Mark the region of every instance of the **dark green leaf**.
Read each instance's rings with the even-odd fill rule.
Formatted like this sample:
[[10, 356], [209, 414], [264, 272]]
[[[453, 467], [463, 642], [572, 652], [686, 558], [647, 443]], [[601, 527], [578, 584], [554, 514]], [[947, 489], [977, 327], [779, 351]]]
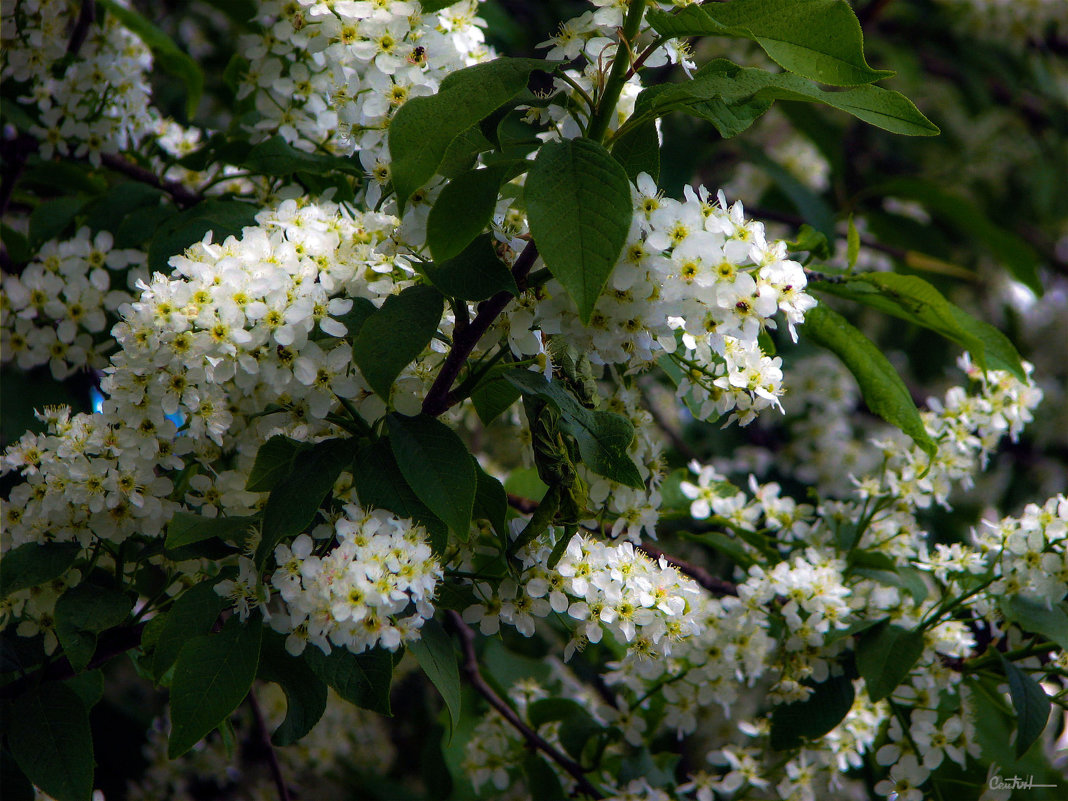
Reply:
[[1011, 595], [1001, 598], [999, 606], [1006, 619], [1016, 623], [1025, 631], [1041, 634], [1064, 649], [1068, 651], [1068, 615], [1063, 604], [1047, 607], [1046, 602], [1020, 595]]
[[275, 435], [260, 446], [248, 478], [245, 489], [252, 492], [270, 492], [285, 478], [292, 472], [297, 454], [307, 449], [310, 445], [289, 438], [283, 435]]
[[389, 694], [393, 668], [393, 655], [389, 652], [379, 648], [356, 655], [342, 648], [334, 648], [328, 656], [314, 646], [304, 651], [304, 659], [315, 675], [331, 687], [345, 700], [358, 706], [387, 715], [391, 715]]
[[303, 658], [294, 657], [285, 650], [285, 637], [267, 630], [264, 635], [257, 678], [279, 684], [286, 697], [287, 706], [285, 718], [273, 734], [271, 740], [273, 745], [281, 747], [295, 743], [310, 732], [321, 718], [326, 709], [328, 694], [327, 686], [311, 669]]
[[420, 5], [424, 14], [428, 14], [436, 12], [446, 8], [457, 3], [460, 0], [420, 0]]
[[815, 259], [829, 260], [833, 255], [826, 235], [807, 224], [803, 224], [799, 230], [796, 240], [787, 242], [788, 249], [793, 252], [810, 252]]
[[388, 139], [391, 158], [391, 174], [401, 212], [410, 195], [430, 179], [438, 170], [454, 140], [505, 104], [526, 87], [528, 77], [533, 70], [551, 68], [550, 63], [541, 60], [500, 58], [451, 73], [443, 82], [437, 94], [429, 97], [412, 98], [402, 105], [390, 122]]
[[177, 512], [167, 526], [167, 534], [164, 546], [168, 551], [213, 538], [218, 538], [226, 542], [240, 546], [246, 541], [249, 530], [257, 524], [257, 518], [253, 516], [223, 517], [210, 518], [187, 512]]
[[526, 754], [523, 761], [523, 771], [526, 779], [527, 789], [531, 798], [540, 801], [567, 801], [568, 796], [564, 791], [559, 778], [547, 761], [535, 752], [531, 751]]
[[16, 231], [5, 224], [0, 223], [0, 237], [12, 262], [17, 265], [29, 262], [35, 255], [29, 244], [28, 238], [21, 233]]
[[506, 517], [508, 505], [507, 494], [501, 482], [486, 473], [476, 462], [477, 484], [473, 515], [476, 518], [488, 520], [502, 542], [507, 542], [507, 532]]
[[546, 265], [576, 303], [581, 320], [588, 324], [600, 294], [625, 244], [632, 218], [632, 203], [630, 186], [625, 169], [599, 144], [587, 138], [548, 143], [542, 147], [526, 179], [524, 194], [531, 234]]
[[[643, 90], [635, 103], [635, 119], [651, 119], [676, 110], [705, 117], [708, 107], [702, 104], [718, 100], [733, 108], [743, 104], [779, 100], [787, 100], [822, 103], [846, 112], [866, 122], [894, 133], [916, 136], [931, 136], [939, 133], [939, 129], [918, 111], [912, 103], [900, 93], [868, 85], [837, 91], [824, 90], [803, 78], [787, 73], [774, 73], [754, 68], [742, 68], [727, 61], [717, 60], [705, 66], [688, 82], [653, 86]], [[751, 113], [759, 116], [760, 106], [754, 106]]]
[[[64, 161], [44, 161], [27, 167], [18, 179], [20, 188], [25, 188], [31, 185], [68, 194], [83, 193], [93, 196], [98, 195], [108, 189], [107, 183], [100, 175], [94, 175], [90, 164], [66, 160]], [[144, 184], [137, 184], [148, 193], [160, 192]], [[118, 186], [132, 185], [133, 182], [126, 182]]]
[[3, 801], [35, 801], [37, 796], [32, 784], [18, 766], [8, 750], [4, 749], [0, 753], [0, 785], [3, 789]]
[[998, 652], [1007, 679], [1013, 706], [1017, 716], [1017, 729], [1015, 747], [1016, 758], [1021, 757], [1042, 734], [1046, 726], [1051, 709], [1051, 700], [1038, 682], [1007, 660]]
[[866, 630], [855, 646], [856, 668], [865, 681], [868, 694], [872, 701], [878, 701], [890, 695], [907, 676], [925, 648], [923, 631], [910, 630], [888, 623], [884, 623]]
[[340, 473], [352, 464], [353, 442], [341, 439], [330, 439], [319, 442], [296, 456], [292, 473], [270, 493], [263, 514], [262, 537], [257, 553], [256, 563], [262, 564], [278, 543], [303, 531], [312, 523], [319, 507], [331, 491]]
[[506, 379], [498, 377], [480, 383], [472, 393], [471, 398], [479, 417], [483, 424], [488, 425], [506, 410], [512, 406], [521, 394], [518, 388]]
[[477, 487], [477, 474], [473, 460], [462, 440], [451, 428], [436, 419], [424, 414], [413, 417], [391, 414], [388, 418], [391, 448], [401, 473], [418, 498], [456, 533], [466, 537], [469, 529]]
[[809, 311], [801, 329], [804, 336], [832, 352], [846, 365], [856, 378], [864, 399], [870, 410], [911, 437], [918, 447], [933, 456], [938, 447], [926, 431], [917, 409], [905, 384], [888, 360], [874, 344], [840, 315], [820, 304]]
[[431, 263], [420, 265], [422, 271], [434, 286], [438, 288], [443, 294], [463, 300], [482, 301], [503, 290], [518, 296], [519, 291], [511, 271], [501, 262], [493, 248], [494, 240], [490, 234], [477, 236], [459, 255], [437, 264]]
[[255, 145], [250, 150], [240, 166], [255, 173], [271, 176], [284, 176], [299, 172], [309, 173], [313, 175], [324, 175], [336, 172], [362, 173], [357, 164], [350, 160], [316, 153], [309, 153], [295, 149], [279, 134], [266, 141]]
[[159, 226], [153, 236], [148, 249], [148, 268], [153, 271], [168, 272], [168, 261], [173, 256], [182, 254], [187, 247], [201, 240], [208, 231], [213, 231], [213, 241], [220, 242], [230, 235], [239, 235], [244, 227], [254, 225], [258, 207], [252, 204], [234, 200], [209, 199], [168, 219]]
[[12, 701], [8, 710], [6, 726], [7, 743], [18, 766], [32, 783], [58, 801], [90, 801], [93, 788], [93, 745], [87, 708], [77, 693], [60, 682], [51, 682], [38, 686]]
[[126, 216], [121, 222], [114, 233], [114, 248], [131, 248], [144, 249], [144, 244], [151, 240], [158, 228], [167, 220], [171, 219], [179, 212], [171, 205], [150, 205], [137, 209]]
[[87, 203], [89, 198], [78, 196], [66, 196], [43, 202], [36, 206], [30, 216], [29, 227], [29, 240], [31, 248], [36, 251], [43, 243], [62, 234], [71, 224]]
[[143, 183], [132, 181], [126, 181], [117, 184], [87, 205], [84, 210], [86, 224], [93, 230], [105, 230], [114, 232], [118, 230], [117, 224], [133, 212], [151, 208], [160, 208], [160, 201], [166, 196], [161, 190]]
[[58, 577], [65, 573], [78, 557], [82, 550], [78, 543], [51, 543], [39, 544], [31, 541], [5, 553], [0, 561], [0, 593], [4, 598], [17, 591], [38, 585]]
[[74, 670], [80, 672], [87, 666], [96, 648], [97, 634], [120, 624], [126, 618], [133, 606], [132, 598], [118, 590], [106, 588], [87, 583], [69, 589], [56, 601], [54, 614], [56, 635]]
[[845, 675], [839, 675], [814, 685], [812, 694], [805, 700], [775, 707], [771, 717], [770, 744], [773, 750], [786, 750], [798, 748], [825, 735], [836, 727], [846, 716], [853, 705], [855, 694], [852, 680]]
[[393, 455], [388, 438], [382, 438], [360, 452], [356, 462], [354, 476], [355, 487], [361, 504], [366, 508], [380, 508], [391, 512], [402, 518], [412, 519], [427, 529], [432, 547], [437, 554], [443, 553], [447, 542], [447, 526], [418, 498], [405, 479]]
[[226, 719], [245, 698], [255, 678], [259, 661], [263, 623], [255, 616], [243, 622], [235, 615], [227, 620], [220, 633], [194, 637], [187, 642], [178, 655], [170, 695], [172, 725], [168, 749], [168, 757], [173, 760], [185, 753]]
[[229, 603], [214, 590], [215, 579], [209, 579], [187, 589], [162, 616], [162, 622], [156, 635], [152, 656], [152, 670], [157, 679], [162, 678], [175, 662], [184, 645], [192, 639], [210, 632], [219, 615]]
[[191, 120], [195, 115], [203, 89], [204, 79], [203, 73], [197, 63], [184, 52], [162, 31], [134, 10], [110, 0], [100, 0], [101, 4], [125, 27], [138, 36], [153, 53], [155, 67], [180, 80], [186, 89], [186, 116]]
[[434, 259], [440, 263], [459, 255], [490, 222], [497, 202], [499, 189], [505, 172], [500, 168], [472, 170], [458, 175], [443, 188], [428, 216], [426, 240]]
[[648, 173], [654, 182], [658, 180], [660, 169], [660, 143], [656, 125], [652, 120], [636, 126], [613, 141], [611, 154], [622, 165], [629, 179], [635, 182], [639, 173]]
[[733, 0], [729, 3], [692, 5], [677, 9], [675, 14], [653, 9], [647, 13], [647, 21], [661, 36], [680, 37], [712, 35], [751, 39], [759, 44], [773, 60], [785, 69], [821, 83], [842, 86], [864, 85], [894, 74], [889, 71], [871, 69], [864, 58], [862, 28], [845, 0]]
[[641, 489], [644, 485], [640, 472], [628, 453], [634, 435], [632, 424], [626, 418], [610, 412], [592, 411], [584, 407], [557, 382], [550, 383], [538, 373], [524, 370], [511, 370], [504, 377], [525, 394], [539, 397], [555, 406], [561, 413], [560, 428], [576, 440], [583, 463], [592, 471], [625, 485]]
[[992, 326], [970, 315], [944, 298], [934, 286], [917, 276], [879, 272], [845, 278], [842, 282], [819, 282], [812, 285], [813, 289], [859, 302], [933, 331], [965, 348], [980, 366], [992, 369], [1007, 370], [1022, 380], [1026, 379], [1019, 354], [1006, 336]]
[[87, 709], [91, 709], [103, 698], [104, 682], [102, 671], [98, 670], [88, 671], [64, 680], [64, 684], [75, 692], [83, 702]]
[[440, 293], [431, 287], [417, 285], [409, 287], [396, 295], [390, 295], [376, 312], [365, 320], [353, 344], [354, 360], [368, 383], [384, 400], [389, 400], [391, 386], [402, 370], [422, 353], [436, 332], [444, 307], [444, 301]]
[[358, 335], [364, 323], [372, 315], [378, 310], [371, 301], [365, 298], [358, 297], [353, 299], [353, 305], [349, 312], [335, 318], [345, 325], [350, 338], [354, 340]]
[[452, 732], [456, 730], [460, 723], [461, 701], [461, 688], [458, 668], [452, 640], [437, 621], [430, 619], [421, 626], [419, 638], [410, 643], [408, 647], [419, 663], [424, 672], [441, 694], [449, 711]]

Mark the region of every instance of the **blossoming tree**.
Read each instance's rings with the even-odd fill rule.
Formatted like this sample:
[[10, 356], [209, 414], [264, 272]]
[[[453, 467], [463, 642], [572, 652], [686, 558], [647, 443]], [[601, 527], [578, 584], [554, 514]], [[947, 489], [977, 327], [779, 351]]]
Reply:
[[[5, 444], [1, 599], [4, 798], [111, 798], [318, 797], [326, 781], [378, 797], [689, 798], [1005, 798], [1001, 775], [1057, 776], [1048, 754], [1068, 677], [1068, 506], [1063, 483], [963, 532], [944, 534], [936, 513], [1030, 423], [1044, 391], [1008, 336], [945, 295], [972, 273], [938, 254], [889, 245], [852, 214], [865, 190], [833, 187], [835, 130], [933, 138], [940, 130], [867, 61], [858, 17], [844, 0], [592, 0], [512, 54], [493, 35], [557, 10], [463, 0], [299, 0], [203, 5], [151, 21], [122, 0], [17, 0], [3, 7], [3, 363], [37, 421]], [[1040, 255], [953, 197], [901, 179], [892, 192], [900, 218], [935, 214], [985, 231], [984, 243], [1022, 285], [1041, 293]], [[958, 381], [917, 407], [912, 376], [859, 314], [865, 309], [957, 350]], [[727, 193], [689, 182], [673, 197], [660, 173], [687, 162], [671, 143], [682, 121], [720, 152], [743, 143]], [[147, 716], [118, 755], [108, 744], [121, 694], [138, 693]], [[1036, 5], [1023, 30], [1056, 33], [1057, 19]], [[739, 440], [764, 425], [780, 425], [779, 445]], [[393, 764], [393, 747], [418, 748], [418, 766]], [[728, 195], [772, 196], [761, 215]], [[857, 4], [868, 25], [888, 4]]]

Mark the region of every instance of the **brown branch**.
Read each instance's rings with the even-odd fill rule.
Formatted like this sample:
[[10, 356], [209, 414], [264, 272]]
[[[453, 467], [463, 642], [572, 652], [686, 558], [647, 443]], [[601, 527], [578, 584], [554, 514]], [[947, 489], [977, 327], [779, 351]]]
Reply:
[[79, 51], [87, 38], [90, 28], [96, 17], [95, 0], [83, 0], [67, 47], [67, 54], [76, 55]]
[[654, 423], [667, 437], [673, 447], [682, 457], [688, 461], [698, 460], [698, 455], [683, 438], [680, 432], [676, 430], [655, 406], [643, 387], [639, 384], [639, 391], [645, 408], [650, 414]]
[[135, 180], [149, 185], [166, 192], [172, 196], [178, 205], [185, 207], [194, 206], [202, 200], [202, 196], [190, 190], [180, 182], [162, 179], [149, 170], [142, 167], [120, 155], [103, 153], [100, 158], [104, 165]]
[[[471, 352], [514, 296], [509, 292], [502, 291], [477, 306], [478, 312], [474, 319], [460, 331], [455, 332], [452, 346], [438, 375], [424, 399], [421, 410], [432, 417], [439, 416], [461, 400], [450, 391]], [[526, 279], [538, 256], [536, 245], [529, 241], [514, 264], [511, 272], [520, 290], [525, 289]]]
[[643, 544], [636, 547], [655, 560], [663, 558], [666, 563], [677, 568], [681, 572], [691, 578], [708, 591], [719, 596], [738, 596], [737, 586], [732, 582], [714, 577], [706, 570], [699, 566], [670, 555], [655, 546], [648, 544]]
[[450, 609], [447, 613], [449, 623], [459, 638], [463, 655], [462, 670], [470, 685], [519, 732], [531, 747], [541, 751], [575, 779], [579, 791], [594, 799], [600, 799], [605, 796], [588, 780], [582, 767], [548, 742], [522, 720], [507, 702], [500, 698], [480, 674], [475, 647], [475, 634], [466, 624], [459, 613]]
[[266, 758], [278, 793], [279, 801], [290, 801], [290, 794], [279, 764], [277, 756], [270, 737], [262, 710], [251, 688], [247, 697], [253, 716], [257, 736], [265, 752]]
[[[131, 627], [122, 627], [110, 630], [102, 634], [97, 650], [88, 664], [87, 670], [95, 669], [119, 655], [140, 645], [143, 631], [147, 623], [143, 622]], [[0, 699], [14, 698], [42, 682], [67, 679], [77, 674], [66, 657], [61, 658], [0, 688]]]

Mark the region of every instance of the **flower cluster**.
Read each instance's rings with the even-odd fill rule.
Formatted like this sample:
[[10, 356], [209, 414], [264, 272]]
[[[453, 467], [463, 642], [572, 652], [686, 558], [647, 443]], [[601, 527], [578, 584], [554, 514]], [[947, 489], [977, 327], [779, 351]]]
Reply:
[[767, 242], [762, 224], [745, 218], [740, 203], [728, 206], [722, 192], [716, 200], [703, 187], [695, 192], [687, 186], [684, 201], [662, 198], [649, 176], [641, 175], [635, 193], [635, 221], [622, 254], [587, 326], [580, 324], [573, 302], [555, 280], [545, 286], [535, 319], [542, 332], [562, 336], [587, 352], [596, 363], [623, 364], [633, 371], [666, 354], [676, 363], [678, 393], [702, 420], [732, 412], [732, 418], [748, 424], [761, 410], [778, 405], [782, 389], [781, 358], [766, 356], [757, 340], [762, 331], [776, 328], [775, 315], [781, 312], [791, 333], [816, 301], [803, 291], [808, 281], [800, 264], [787, 258], [785, 242]]
[[149, 49], [111, 14], [100, 24], [90, 23], [79, 46], [72, 48], [71, 32], [82, 28], [76, 21], [79, 6], [63, 0], [26, 0], [5, 4], [1, 20], [4, 46], [0, 60], [0, 77], [26, 86], [26, 100], [38, 108], [40, 122], [28, 131], [40, 141], [40, 154], [47, 159], [55, 153], [87, 159], [99, 166], [102, 154], [115, 154], [137, 145], [155, 127], [155, 116], [149, 105], [150, 89], [148, 78], [154, 64]]
[[344, 508], [344, 516], [336, 522], [337, 546], [322, 556], [313, 554], [314, 540], [306, 534], [298, 536], [291, 545], [277, 545], [274, 555], [277, 568], [269, 581], [285, 602], [285, 612], [271, 616], [271, 626], [287, 635], [286, 650], [298, 656], [310, 642], [328, 654], [334, 645], [358, 653], [379, 646], [392, 651], [418, 636], [418, 629], [435, 612], [431, 602], [443, 570], [426, 541], [426, 531], [421, 527], [383, 511], [366, 511], [351, 503]]
[[697, 631], [697, 622], [691, 611], [701, 591], [696, 583], [665, 562], [652, 560], [628, 542], [607, 543], [578, 534], [573, 537], [554, 568], [546, 568], [557, 534], [552, 534], [520, 551], [524, 567], [521, 582], [507, 579], [495, 588], [483, 583], [476, 586], [484, 600], [464, 610], [464, 620], [477, 623], [483, 634], [496, 633], [502, 620], [528, 637], [534, 634], [536, 619], [548, 616], [550, 612], [565, 613], [578, 623], [564, 651], [566, 659], [588, 642], [599, 643], [606, 631], [640, 660], [669, 656], [676, 644]]
[[264, 136], [278, 133], [295, 146], [310, 151], [323, 146], [344, 154], [358, 152], [362, 164], [382, 184], [388, 183], [388, 154], [383, 142], [391, 114], [410, 97], [433, 94], [447, 74], [487, 57], [481, 28], [486, 24], [476, 16], [479, 0], [464, 0], [432, 14], [424, 14], [415, 0], [337, 2], [269, 0], [257, 8], [263, 34], [243, 36], [238, 46], [249, 63], [238, 97], [254, 96], [260, 118], [255, 131]]
[[113, 234], [102, 230], [94, 236], [84, 227], [70, 240], [50, 240], [43, 245], [33, 260], [17, 275], [2, 274], [2, 295], [0, 299], [0, 363], [13, 361], [24, 371], [47, 363], [55, 379], [61, 380], [82, 367], [100, 368], [107, 364], [103, 354], [115, 344], [101, 336], [115, 319], [119, 306], [134, 300], [130, 292], [112, 287], [112, 272], [129, 269], [130, 285], [144, 275], [145, 255], [139, 250], [115, 248]]

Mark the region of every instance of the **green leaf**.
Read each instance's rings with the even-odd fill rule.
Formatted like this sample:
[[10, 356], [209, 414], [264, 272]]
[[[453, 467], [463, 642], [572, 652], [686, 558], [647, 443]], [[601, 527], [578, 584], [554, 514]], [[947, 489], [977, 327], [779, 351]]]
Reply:
[[56, 635], [75, 672], [80, 672], [86, 668], [96, 648], [98, 633], [123, 623], [133, 606], [132, 598], [118, 590], [97, 586], [86, 582], [69, 589], [56, 601], [54, 614]]
[[771, 715], [770, 744], [773, 750], [787, 750], [801, 747], [807, 742], [814, 741], [831, 731], [846, 717], [854, 702], [855, 693], [852, 681], [847, 675], [839, 675], [814, 685], [812, 694], [804, 701], [776, 706]]
[[428, 532], [433, 550], [439, 554], [443, 553], [447, 543], [447, 526], [420, 500], [404, 478], [393, 455], [388, 438], [382, 438], [360, 452], [355, 463], [354, 481], [358, 499], [365, 508], [380, 508], [391, 512], [402, 518], [409, 518], [424, 526]]
[[1022, 630], [1043, 635], [1063, 649], [1068, 650], [1068, 614], [1064, 604], [1055, 605], [1050, 608], [1042, 601], [1019, 595], [1012, 595], [1001, 598], [999, 606], [1006, 619], [1016, 623]]
[[90, 801], [93, 789], [93, 745], [87, 707], [76, 692], [60, 682], [48, 682], [13, 700], [5, 715], [7, 744], [19, 768], [32, 783], [58, 801]]
[[29, 226], [29, 240], [31, 248], [35, 251], [45, 242], [62, 234], [71, 224], [90, 199], [79, 196], [66, 196], [43, 202], [36, 206], [30, 215]]
[[295, 743], [311, 731], [321, 718], [327, 706], [328, 692], [326, 684], [316, 676], [303, 658], [294, 657], [285, 650], [285, 636], [271, 631], [265, 631], [261, 652], [261, 658], [257, 675], [260, 679], [278, 684], [285, 694], [287, 705], [285, 718], [271, 737], [272, 744], [281, 747]]
[[711, 101], [721, 101], [733, 108], [741, 104], [783, 100], [821, 103], [846, 112], [866, 122], [894, 133], [916, 136], [938, 135], [939, 129], [918, 111], [914, 105], [900, 93], [874, 86], [865, 85], [846, 90], [828, 91], [805, 79], [789, 73], [774, 73], [754, 68], [743, 68], [724, 60], [716, 60], [702, 67], [691, 81], [653, 86], [643, 90], [636, 101], [634, 119], [651, 119], [676, 110], [704, 117], [707, 111], [705, 104]]
[[723, 36], [749, 39], [758, 43], [773, 60], [785, 69], [819, 82], [839, 86], [866, 84], [891, 76], [894, 72], [871, 69], [864, 58], [862, 29], [849, 5], [843, 0], [733, 0], [729, 3], [691, 5], [676, 10], [676, 14], [654, 9], [647, 13], [646, 20], [659, 34], [670, 37]]
[[814, 258], [822, 260], [829, 260], [833, 254], [827, 236], [808, 224], [803, 224], [799, 230], [796, 240], [787, 242], [788, 249], [792, 252], [809, 252]]
[[1021, 380], [1026, 380], [1020, 356], [1009, 339], [996, 328], [974, 317], [945, 299], [935, 287], [917, 276], [878, 272], [843, 278], [842, 282], [818, 282], [811, 284], [812, 289], [858, 302], [933, 331], [968, 350], [981, 367], [1008, 371]]
[[156, 636], [152, 656], [152, 672], [158, 679], [163, 677], [175, 662], [184, 645], [195, 637], [209, 633], [222, 611], [230, 604], [214, 590], [215, 579], [210, 579], [187, 588], [162, 617], [162, 623]]
[[87, 205], [83, 211], [86, 216], [85, 223], [93, 230], [104, 230], [117, 232], [119, 223], [132, 213], [147, 209], [160, 208], [160, 201], [166, 196], [161, 190], [143, 183], [132, 181], [126, 181], [117, 184]]
[[507, 544], [507, 528], [506, 519], [508, 504], [507, 494], [501, 482], [486, 473], [476, 461], [477, 484], [473, 515], [476, 518], [488, 520], [501, 541]]
[[394, 413], [387, 416], [391, 449], [401, 473], [417, 497], [455, 532], [466, 538], [470, 524], [477, 487], [477, 473], [473, 459], [463, 442], [453, 430], [438, 420], [425, 414], [409, 417]]
[[525, 755], [522, 766], [527, 788], [531, 798], [540, 801], [567, 801], [568, 796], [564, 791], [559, 778], [557, 774], [544, 758], [534, 751], [529, 751]]
[[819, 305], [810, 310], [801, 329], [804, 336], [835, 354], [855, 376], [864, 399], [870, 410], [911, 437], [918, 447], [931, 456], [937, 451], [937, 446], [927, 433], [911, 395], [900, 376], [879, 349], [866, 337], [841, 316], [823, 305]]
[[0, 594], [4, 597], [23, 589], [33, 587], [58, 577], [65, 573], [83, 551], [78, 543], [50, 543], [40, 544], [31, 541], [5, 553], [0, 561]]
[[329, 439], [317, 443], [296, 456], [291, 474], [270, 492], [263, 514], [262, 537], [256, 556], [256, 563], [261, 565], [279, 542], [302, 532], [312, 523], [321, 504], [331, 491], [340, 473], [352, 464], [353, 446], [351, 441], [342, 439]]
[[658, 180], [660, 171], [660, 141], [656, 126], [652, 120], [632, 128], [621, 136], [613, 140], [611, 154], [622, 165], [630, 181], [636, 181], [638, 174], [648, 173], [654, 182]]
[[393, 668], [393, 658], [390, 652], [379, 648], [356, 655], [342, 648], [334, 648], [328, 656], [314, 646], [306, 649], [303, 657], [315, 675], [331, 687], [345, 700], [358, 706], [387, 715], [391, 714], [389, 694]]
[[1015, 745], [1015, 753], [1017, 758], [1021, 757], [1041, 735], [1046, 727], [1051, 709], [1051, 700], [1039, 683], [998, 652], [1008, 683], [1013, 706], [1017, 716], [1017, 729]]
[[907, 592], [917, 604], [922, 603], [928, 595], [928, 589], [919, 571], [902, 566], [894, 569], [859, 568], [853, 569], [851, 573], [885, 585], [897, 587]]
[[3, 795], [4, 801], [35, 801], [37, 795], [32, 784], [15, 762], [13, 756], [5, 749], [0, 752], [0, 785], [3, 789]]
[[390, 295], [376, 312], [365, 320], [353, 344], [354, 359], [365, 379], [375, 392], [388, 402], [392, 384], [404, 368], [421, 354], [435, 334], [444, 308], [444, 300], [439, 292], [428, 286], [410, 286], [397, 295]]
[[856, 644], [855, 653], [857, 669], [865, 681], [869, 697], [874, 702], [889, 696], [906, 677], [924, 650], [924, 636], [922, 631], [910, 630], [888, 623], [884, 623], [866, 630]]
[[496, 205], [500, 186], [505, 173], [501, 168], [470, 170], [455, 177], [443, 188], [428, 216], [426, 240], [435, 261], [444, 261], [459, 255], [490, 222]]
[[521, 394], [519, 390], [505, 378], [497, 377], [480, 383], [472, 393], [471, 398], [477, 414], [484, 425], [488, 425], [500, 415], [514, 404]]
[[589, 322], [598, 298], [625, 244], [632, 218], [631, 190], [626, 171], [601, 145], [589, 139], [581, 138], [548, 143], [542, 147], [526, 179], [524, 194], [531, 234], [546, 265], [576, 303], [583, 323]]
[[442, 83], [438, 93], [432, 96], [411, 98], [399, 108], [389, 126], [388, 143], [391, 156], [391, 174], [399, 206], [402, 213], [410, 195], [428, 181], [439, 169], [452, 143], [480, 121], [508, 102], [526, 87], [530, 73], [539, 69], [552, 69], [552, 63], [540, 60], [500, 58], [451, 73]]
[[298, 172], [303, 172], [315, 175], [325, 175], [337, 172], [345, 172], [355, 174], [362, 174], [356, 163], [348, 159], [316, 153], [309, 153], [295, 149], [279, 134], [266, 141], [255, 145], [249, 151], [240, 166], [252, 172], [269, 176], [286, 176]]
[[511, 370], [504, 377], [525, 394], [542, 398], [557, 408], [561, 414], [560, 428], [576, 440], [583, 463], [593, 472], [623, 484], [641, 489], [644, 485], [640, 472], [628, 453], [634, 434], [631, 421], [614, 413], [590, 410], [584, 407], [557, 382], [550, 383], [541, 374], [525, 370]]
[[182, 254], [187, 247], [201, 240], [207, 231], [213, 231], [213, 242], [220, 242], [230, 235], [239, 235], [244, 227], [255, 225], [255, 215], [260, 209], [252, 204], [234, 200], [209, 199], [171, 217], [159, 225], [148, 246], [148, 268], [153, 271], [167, 272], [169, 259], [173, 256]]
[[155, 67], [180, 80], [185, 87], [186, 97], [186, 114], [190, 120], [194, 117], [202, 94], [204, 81], [203, 73], [195, 61], [178, 47], [169, 36], [131, 8], [120, 5], [112, 0], [100, 0], [101, 4], [125, 27], [138, 36], [153, 53]]
[[254, 516], [220, 517], [210, 518], [187, 512], [177, 512], [173, 517], [167, 527], [167, 534], [164, 546], [166, 550], [173, 550], [212, 538], [218, 538], [226, 542], [239, 546], [243, 545], [248, 538], [249, 529], [257, 525], [258, 519]]
[[227, 620], [220, 633], [194, 637], [187, 642], [178, 655], [171, 687], [170, 702], [172, 725], [168, 749], [168, 757], [173, 760], [185, 753], [226, 719], [245, 698], [255, 678], [259, 661], [263, 625], [256, 615], [243, 623], [235, 614]]
[[561, 745], [574, 759], [579, 760], [588, 740], [603, 731], [603, 727], [597, 723], [583, 706], [571, 699], [554, 697], [537, 700], [528, 706], [527, 716], [531, 726], [537, 729], [546, 724], [557, 721], [561, 722], [558, 733]]
[[83, 702], [87, 709], [91, 709], [102, 699], [104, 690], [104, 679], [101, 670], [97, 669], [90, 671], [84, 672], [64, 680], [64, 684], [75, 692]]
[[494, 239], [490, 234], [478, 235], [463, 251], [454, 257], [440, 263], [427, 263], [418, 266], [431, 283], [443, 294], [463, 300], [482, 301], [504, 290], [518, 296], [519, 291], [512, 273], [500, 260], [494, 250]]
[[424, 672], [441, 694], [449, 711], [451, 726], [451, 731], [455, 732], [460, 723], [461, 701], [461, 688], [458, 668], [452, 640], [437, 621], [429, 618], [420, 629], [420, 637], [409, 644], [408, 648], [416, 658]]
[[289, 438], [283, 435], [276, 435], [268, 439], [258, 450], [245, 487], [248, 492], [270, 492], [285, 478], [292, 472], [297, 454], [308, 449], [309, 445]]

